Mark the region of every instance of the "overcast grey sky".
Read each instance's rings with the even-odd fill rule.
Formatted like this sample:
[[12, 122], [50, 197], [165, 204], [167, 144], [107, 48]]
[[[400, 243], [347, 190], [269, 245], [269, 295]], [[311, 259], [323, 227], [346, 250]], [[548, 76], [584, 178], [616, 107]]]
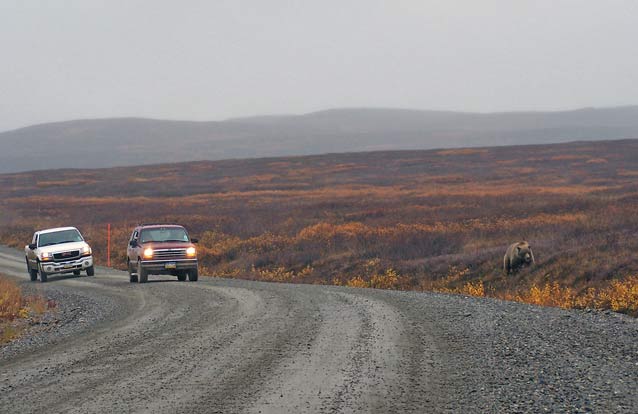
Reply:
[[638, 104], [638, 0], [410, 0], [232, 1], [0, 0], [0, 131], [36, 123], [82, 118], [126, 116], [198, 120], [216, 120], [245, 115], [307, 112], [326, 108], [362, 106], [478, 111], [537, 110]]

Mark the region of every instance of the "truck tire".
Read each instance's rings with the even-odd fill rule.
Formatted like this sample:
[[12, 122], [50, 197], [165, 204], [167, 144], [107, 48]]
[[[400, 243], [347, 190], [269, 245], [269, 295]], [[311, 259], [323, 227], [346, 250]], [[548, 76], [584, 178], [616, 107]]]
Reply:
[[36, 281], [37, 280], [38, 272], [37, 270], [31, 269], [28, 259], [26, 259], [27, 269], [28, 272], [30, 276], [30, 280], [32, 281]]
[[138, 281], [138, 276], [133, 271], [132, 265], [131, 264], [129, 260], [127, 268], [128, 266], [129, 279], [130, 283], [137, 283]]
[[191, 269], [188, 271], [188, 275], [189, 281], [193, 282], [198, 280], [198, 270], [196, 267], [195, 269]]
[[186, 272], [184, 271], [178, 271], [177, 273], [177, 277], [178, 281], [185, 281], [187, 276]]
[[48, 279], [48, 275], [43, 269], [41, 265], [39, 265], [39, 274], [41, 283], [46, 283]]
[[137, 271], [138, 279], [139, 283], [147, 283], [148, 279], [148, 271], [144, 269], [141, 265], [141, 260], [138, 260]]
[[94, 266], [91, 266], [86, 269], [87, 276], [93, 276], [95, 275], [95, 271]]

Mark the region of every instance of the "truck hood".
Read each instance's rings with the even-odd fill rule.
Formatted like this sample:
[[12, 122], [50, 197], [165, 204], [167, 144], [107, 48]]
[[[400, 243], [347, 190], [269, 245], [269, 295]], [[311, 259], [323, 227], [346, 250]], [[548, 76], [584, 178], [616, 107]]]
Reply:
[[55, 253], [67, 251], [72, 250], [79, 250], [88, 245], [86, 242], [74, 242], [72, 243], [68, 243], [52, 245], [51, 246], [37, 247], [37, 251], [41, 253]]
[[191, 247], [195, 247], [195, 245], [189, 242], [146, 242], [141, 244], [145, 248], [150, 247], [154, 249], [176, 249], [183, 248], [185, 249]]

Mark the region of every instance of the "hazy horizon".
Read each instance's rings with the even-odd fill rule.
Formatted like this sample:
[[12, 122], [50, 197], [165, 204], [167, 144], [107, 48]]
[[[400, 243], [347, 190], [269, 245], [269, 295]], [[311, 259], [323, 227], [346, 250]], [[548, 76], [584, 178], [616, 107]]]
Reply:
[[346, 2], [294, 3], [285, 0], [198, 2], [179, 5], [161, 1], [68, 1], [63, 7], [44, 1], [5, 1], [0, 2], [1, 45], [6, 61], [0, 68], [0, 132], [31, 125], [69, 120], [120, 117], [204, 121], [215, 121], [252, 116], [308, 113], [333, 108], [396, 108], [468, 112], [553, 111], [635, 105], [638, 94], [638, 55], [631, 53], [638, 29], [634, 23], [638, 3], [630, 1], [534, 1], [508, 2], [503, 0], [447, 2], [406, 0], [393, 2], [355, 0]]
[[31, 124], [5, 130], [0, 130], [0, 134], [19, 130], [31, 127], [44, 125], [88, 121], [104, 121], [120, 119], [135, 119], [152, 121], [183, 122], [189, 123], [193, 122], [197, 123], [238, 121], [262, 118], [299, 117], [333, 111], [367, 110], [396, 111], [408, 111], [428, 113], [437, 113], [435, 112], [475, 115], [530, 114], [534, 113], [543, 114], [549, 114], [554, 113], [558, 114], [588, 110], [609, 110], [625, 108], [633, 108], [638, 107], [638, 105], [624, 105], [601, 107], [588, 106], [588, 107], [568, 108], [564, 110], [528, 110], [506, 111], [483, 112], [479, 111], [465, 111], [441, 109], [431, 109], [388, 107], [376, 107], [372, 106], [366, 107], [343, 107], [325, 108], [314, 111], [299, 113], [275, 113], [251, 114], [220, 119], [196, 119], [174, 118], [162, 118], [128, 115], [113, 117], [72, 118], [48, 121]]

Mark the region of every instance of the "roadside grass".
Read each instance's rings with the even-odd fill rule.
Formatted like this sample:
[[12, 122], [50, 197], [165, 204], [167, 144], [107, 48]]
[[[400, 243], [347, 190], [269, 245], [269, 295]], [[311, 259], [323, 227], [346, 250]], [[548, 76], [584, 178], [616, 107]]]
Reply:
[[8, 342], [19, 336], [29, 324], [29, 320], [36, 321], [46, 312], [50, 309], [55, 308], [55, 302], [46, 300], [45, 298], [39, 295], [24, 295], [20, 287], [13, 281], [0, 274], [0, 345]]
[[[570, 287], [562, 286], [557, 282], [547, 282], [542, 285], [533, 284], [528, 288], [519, 289], [514, 291], [502, 291], [490, 286], [486, 286], [482, 280], [470, 281], [464, 283], [459, 286], [450, 286], [469, 273], [468, 269], [460, 270], [451, 267], [449, 274], [444, 278], [436, 282], [424, 284], [419, 290], [479, 297], [487, 297], [549, 307], [558, 307], [566, 309], [589, 309], [611, 310], [638, 318], [638, 276], [629, 276], [620, 280], [613, 280], [598, 288], [591, 287], [578, 291]], [[405, 290], [404, 282], [406, 278], [398, 275], [394, 269], [389, 269], [382, 275], [375, 274], [368, 278], [356, 276], [348, 280], [344, 283], [338, 279], [333, 280], [333, 285], [345, 285], [350, 287]]]
[[[591, 287], [579, 291], [567, 286], [562, 286], [557, 282], [548, 282], [543, 285], [533, 285], [526, 290], [512, 293], [497, 293], [492, 296], [502, 299], [510, 300], [542, 306], [557, 307], [568, 309], [584, 309], [588, 308], [614, 311], [627, 314], [634, 317], [638, 317], [638, 276], [629, 276], [623, 279], [610, 281], [601, 287]], [[471, 295], [471, 292], [458, 292]]]

